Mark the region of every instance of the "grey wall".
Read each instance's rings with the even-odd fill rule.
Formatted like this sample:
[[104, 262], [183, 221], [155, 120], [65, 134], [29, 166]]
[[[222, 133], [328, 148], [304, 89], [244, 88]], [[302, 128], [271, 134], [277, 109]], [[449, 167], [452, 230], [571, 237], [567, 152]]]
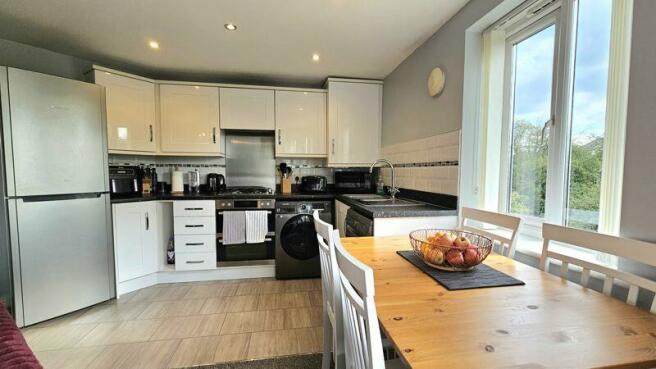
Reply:
[[[408, 141], [451, 131], [461, 129], [465, 43], [465, 30], [484, 15], [499, 4], [502, 0], [472, 0], [464, 7], [436, 33], [405, 60], [384, 80], [383, 103], [383, 119], [382, 140], [383, 146], [395, 143]], [[437, 98], [430, 97], [427, 92], [427, 79], [431, 70], [438, 66], [442, 68], [446, 75], [446, 83], [443, 93]]]
[[0, 65], [14, 67], [67, 78], [81, 80], [84, 78], [84, 73], [90, 69], [92, 63], [86, 60], [19, 43], [7, 40], [0, 39]]
[[622, 207], [621, 231], [624, 236], [656, 242], [656, 76], [656, 38], [653, 34], [656, 30], [656, 1], [648, 0], [635, 0], [634, 11], [629, 89], [629, 98], [627, 120], [627, 129]]

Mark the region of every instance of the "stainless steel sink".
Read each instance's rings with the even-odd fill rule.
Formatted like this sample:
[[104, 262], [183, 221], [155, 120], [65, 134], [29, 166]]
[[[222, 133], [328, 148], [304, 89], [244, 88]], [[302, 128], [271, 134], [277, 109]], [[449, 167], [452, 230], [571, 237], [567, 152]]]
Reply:
[[344, 195], [345, 197], [356, 200], [366, 200], [385, 199], [392, 199], [390, 198], [392, 197], [375, 194], [352, 194], [348, 195]]

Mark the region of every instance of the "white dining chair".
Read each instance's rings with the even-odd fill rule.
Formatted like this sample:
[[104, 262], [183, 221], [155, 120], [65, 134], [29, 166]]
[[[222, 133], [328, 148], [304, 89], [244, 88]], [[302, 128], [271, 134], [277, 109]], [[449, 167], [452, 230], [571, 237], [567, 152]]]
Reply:
[[500, 253], [505, 256], [512, 258], [514, 257], [518, 235], [518, 231], [521, 224], [521, 218], [505, 214], [466, 207], [462, 207], [460, 220], [459, 229], [483, 235], [493, 240], [495, 248], [498, 244], [500, 248]]
[[[620, 280], [629, 285], [629, 290], [626, 303], [635, 306], [637, 301], [640, 287], [656, 293], [656, 282], [631, 273], [619, 270], [587, 260], [557, 252], [550, 249], [554, 242], [575, 246], [586, 249], [606, 253], [652, 266], [656, 266], [656, 244], [583, 230], [551, 224], [543, 223], [543, 248], [540, 260], [540, 269], [547, 272], [552, 258], [560, 261], [560, 277], [567, 279], [570, 264], [575, 265], [581, 268], [581, 277], [580, 284], [587, 288], [590, 278], [591, 271], [602, 274], [604, 278], [602, 291], [607, 297], [611, 295], [615, 280]], [[651, 313], [656, 313], [656, 295], [652, 301], [650, 309]]]
[[341, 294], [342, 310], [343, 314], [345, 361], [347, 369], [382, 369], [405, 368], [399, 359], [385, 361], [384, 358], [380, 330], [374, 298], [374, 278], [372, 269], [355, 258], [346, 251], [341, 243], [338, 231], [334, 230], [334, 237], [335, 253], [338, 269], [338, 284]]
[[318, 210], [315, 210], [313, 214], [314, 221], [319, 247], [321, 271], [323, 300], [323, 321], [324, 337], [323, 341], [324, 349], [322, 363], [322, 369], [327, 369], [331, 368], [331, 359], [335, 361], [335, 369], [344, 369], [343, 329], [341, 305], [338, 287], [337, 283], [338, 275], [336, 264], [332, 225], [320, 219]]

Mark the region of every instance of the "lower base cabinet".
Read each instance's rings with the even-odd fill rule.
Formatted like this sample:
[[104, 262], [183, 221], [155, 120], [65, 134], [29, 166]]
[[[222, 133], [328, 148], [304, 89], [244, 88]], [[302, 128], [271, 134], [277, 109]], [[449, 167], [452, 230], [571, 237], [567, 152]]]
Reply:
[[113, 225], [116, 278], [118, 283], [145, 276], [158, 271], [158, 248], [159, 248], [157, 207], [155, 202], [135, 202], [135, 203], [113, 204]]

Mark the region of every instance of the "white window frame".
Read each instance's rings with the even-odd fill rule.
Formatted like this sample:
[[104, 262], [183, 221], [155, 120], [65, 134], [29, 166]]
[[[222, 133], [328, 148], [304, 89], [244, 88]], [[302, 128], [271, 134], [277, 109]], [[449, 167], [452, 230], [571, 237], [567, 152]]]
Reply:
[[571, 89], [570, 75], [573, 64], [570, 55], [572, 48], [561, 46], [569, 44], [568, 40], [563, 40], [569, 34], [570, 14], [562, 7], [559, 1], [548, 6], [538, 15], [513, 24], [506, 29], [504, 84], [504, 104], [502, 122], [502, 151], [499, 192], [499, 212], [509, 212], [510, 181], [513, 115], [514, 66], [512, 62], [514, 45], [553, 25], [555, 26], [551, 102], [551, 119], [544, 124], [549, 124], [547, 181], [545, 199], [545, 218], [519, 214], [513, 214], [524, 219], [522, 233], [535, 237], [541, 237], [542, 222], [563, 223], [565, 211], [566, 177], [567, 163], [567, 155], [569, 124], [569, 107], [564, 107], [561, 102], [570, 101]]

